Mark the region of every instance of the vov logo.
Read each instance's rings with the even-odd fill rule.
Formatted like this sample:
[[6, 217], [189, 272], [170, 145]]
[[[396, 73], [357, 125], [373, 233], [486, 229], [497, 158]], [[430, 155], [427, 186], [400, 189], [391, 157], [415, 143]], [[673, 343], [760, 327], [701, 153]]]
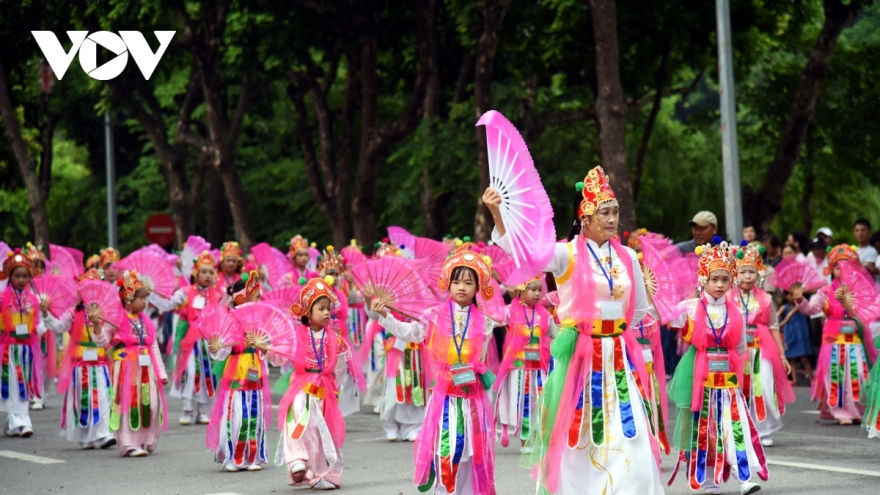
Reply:
[[[66, 31], [72, 43], [70, 52], [65, 52], [54, 32], [48, 31], [31, 31], [51, 68], [60, 81], [69, 67], [75, 55], [79, 52], [79, 61], [82, 68], [91, 78], [98, 80], [109, 80], [118, 76], [126, 68], [129, 52], [147, 81], [152, 74], [174, 35], [176, 31], [153, 31], [160, 44], [156, 53], [152, 52], [143, 35], [137, 31], [120, 31], [118, 35], [107, 31], [98, 31], [91, 34], [86, 31]], [[116, 57], [97, 68], [97, 48], [98, 44], [117, 55]]]

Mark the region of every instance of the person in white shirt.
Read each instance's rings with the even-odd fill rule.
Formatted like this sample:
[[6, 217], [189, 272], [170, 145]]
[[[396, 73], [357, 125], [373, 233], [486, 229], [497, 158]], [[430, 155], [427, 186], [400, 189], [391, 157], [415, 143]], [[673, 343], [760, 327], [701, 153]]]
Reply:
[[861, 264], [874, 277], [876, 281], [880, 282], [880, 270], [876, 266], [878, 256], [878, 252], [874, 247], [870, 245], [871, 225], [869, 221], [863, 218], [857, 220], [854, 225], [854, 233], [858, 246], [856, 250]]

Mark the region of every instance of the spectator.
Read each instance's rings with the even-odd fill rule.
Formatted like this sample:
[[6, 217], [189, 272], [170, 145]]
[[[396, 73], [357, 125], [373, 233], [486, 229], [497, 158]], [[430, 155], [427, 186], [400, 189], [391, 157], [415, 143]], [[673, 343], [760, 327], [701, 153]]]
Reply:
[[794, 232], [788, 235], [787, 244], [791, 244], [795, 248], [796, 252], [804, 255], [808, 252], [808, 248], [809, 242], [808, 238], [805, 233], [799, 232]]
[[827, 245], [823, 240], [816, 238], [809, 246], [810, 253], [807, 255], [807, 259], [810, 263], [817, 271], [819, 274], [823, 274], [823, 270], [827, 265], [827, 261], [825, 257], [827, 253]]
[[866, 268], [866, 270], [874, 276], [875, 280], [880, 280], [880, 270], [877, 269], [876, 264], [878, 252], [870, 243], [871, 223], [867, 220], [862, 218], [857, 220], [854, 225], [854, 234], [858, 244], [857, 251], [860, 263]]
[[743, 239], [750, 243], [756, 240], [756, 231], [753, 225], [748, 225], [743, 228]]
[[676, 244], [676, 246], [682, 254], [693, 253], [698, 245], [702, 245], [711, 242], [711, 239], [718, 233], [718, 225], [717, 218], [712, 212], [706, 211], [701, 211], [694, 216], [690, 223], [693, 239]]
[[767, 233], [763, 236], [761, 240], [762, 243], [765, 248], [765, 264], [774, 267], [782, 260], [781, 252], [781, 247], [782, 245], [779, 238], [774, 234]]
[[824, 226], [817, 229], [816, 234], [816, 238], [823, 241], [826, 246], [830, 246], [834, 245], [833, 242], [833, 232], [828, 226]]
[[876, 249], [878, 253], [878, 256], [880, 256], [880, 231], [877, 231], [872, 234], [868, 243]]
[[786, 243], [782, 251], [782, 259], [786, 259], [798, 256], [798, 251], [795, 245], [790, 243]]

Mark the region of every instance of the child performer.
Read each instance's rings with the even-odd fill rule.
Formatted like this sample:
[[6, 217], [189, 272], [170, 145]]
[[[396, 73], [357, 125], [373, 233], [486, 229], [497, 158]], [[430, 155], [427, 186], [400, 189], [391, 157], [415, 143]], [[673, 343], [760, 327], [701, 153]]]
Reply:
[[[40, 376], [40, 382], [37, 388], [38, 394], [30, 400], [30, 409], [35, 410], [44, 410], [44, 399], [46, 391], [44, 383], [46, 379], [53, 381], [57, 379], [57, 349], [56, 344], [64, 342], [60, 340], [56, 341], [55, 332], [47, 332], [45, 327], [42, 327], [45, 323], [45, 318], [41, 318], [41, 327], [39, 328], [41, 352], [43, 356], [44, 369]], [[33, 264], [33, 271], [32, 278], [39, 278], [48, 273], [47, 259], [42, 250], [42, 246], [36, 246], [28, 242], [23, 252], [30, 258]], [[43, 311], [44, 316], [47, 311]]]
[[[45, 325], [60, 337], [65, 333], [70, 333], [70, 338], [64, 354], [56, 390], [64, 397], [61, 415], [61, 435], [69, 441], [78, 443], [82, 449], [93, 449], [98, 446], [104, 450], [117, 444], [115, 436], [109, 432], [111, 406], [109, 361], [105, 347], [100, 345], [95, 341], [96, 325], [87, 318], [84, 306], [81, 302], [57, 320], [49, 313], [44, 313]], [[87, 280], [102, 280], [96, 269], [90, 269], [77, 278], [78, 283]]]
[[215, 286], [215, 263], [212, 255], [206, 251], [195, 259], [191, 275], [192, 285], [177, 290], [169, 301], [158, 297], [152, 297], [150, 302], [164, 313], [178, 306], [184, 306], [179, 310], [180, 320], [176, 333], [175, 344], [176, 357], [173, 386], [171, 392], [172, 397], [182, 398], [183, 413], [179, 420], [180, 425], [192, 425], [194, 412], [196, 424], [206, 424], [210, 421], [207, 412], [211, 410], [211, 403], [216, 393], [217, 379], [212, 372], [213, 363], [206, 343], [199, 332], [192, 326], [205, 307], [222, 304], [225, 296]]
[[112, 284], [116, 284], [119, 276], [119, 271], [113, 266], [120, 261], [120, 255], [119, 251], [112, 247], [108, 247], [100, 251], [100, 263], [102, 276], [104, 280]]
[[330, 328], [332, 308], [336, 295], [323, 279], [315, 278], [306, 283], [301, 292], [299, 302], [292, 306], [293, 313], [302, 320], [303, 326], [298, 329], [299, 339], [296, 349], [297, 356], [287, 390], [279, 405], [278, 425], [281, 432], [275, 460], [277, 466], [287, 465], [288, 484], [292, 486], [310, 486], [315, 489], [330, 490], [341, 487], [343, 467], [342, 448], [345, 437], [345, 422], [338, 405], [337, 396], [340, 384], [346, 373], [350, 351], [344, 340]]
[[223, 294], [227, 294], [227, 289], [236, 283], [241, 277], [243, 266], [242, 250], [237, 242], [233, 241], [228, 241], [222, 245], [220, 251], [219, 268], [220, 274], [217, 286]]
[[782, 351], [784, 347], [778, 324], [776, 307], [770, 295], [755, 285], [759, 278], [764, 276], [765, 269], [762, 258], [764, 248], [747, 244], [736, 251], [738, 275], [738, 287], [728, 293], [728, 297], [738, 304], [746, 325], [748, 351], [744, 363], [744, 381], [742, 387], [763, 446], [773, 446], [771, 434], [783, 426], [781, 418], [785, 410], [785, 404], [795, 402], [794, 392], [787, 377], [791, 370], [789, 364]]
[[[265, 358], [266, 350], [249, 340], [231, 347], [220, 347], [219, 339], [208, 342], [213, 360], [225, 363], [217, 397], [214, 404], [206, 434], [206, 444], [215, 454], [215, 461], [223, 464], [225, 471], [236, 472], [240, 470], [259, 471], [261, 464], [267, 463], [266, 446], [266, 430], [271, 420], [271, 391], [268, 379], [268, 370]], [[261, 290], [258, 271], [250, 270], [226, 289], [232, 309], [261, 300]]]
[[292, 271], [284, 276], [282, 280], [282, 286], [295, 286], [302, 277], [308, 280], [319, 276], [317, 272], [309, 269], [308, 265], [311, 259], [311, 254], [309, 250], [309, 242], [299, 234], [290, 239], [289, 250], [289, 256], [291, 260]]
[[542, 297], [542, 280], [539, 276], [529, 282], [515, 287], [515, 297], [507, 308], [508, 316], [507, 334], [504, 340], [504, 353], [495, 387], [500, 389], [496, 405], [497, 417], [502, 429], [501, 444], [506, 447], [509, 443], [509, 428], [513, 428], [513, 434], [518, 436], [525, 451], [529, 450], [524, 446], [529, 435], [531, 419], [538, 402], [540, 393], [550, 371], [550, 341], [556, 334], [556, 325], [548, 310], [540, 304]]
[[748, 404], [740, 388], [744, 361], [748, 362], [743, 316], [733, 298], [725, 297], [737, 274], [736, 259], [726, 243], [716, 236], [712, 241], [720, 245], [698, 246], [697, 251], [700, 256], [698, 275], [703, 291], [699, 298], [682, 301], [687, 311], [671, 322], [671, 327], [681, 329], [683, 339], [692, 345], [676, 368], [669, 392], [678, 409], [673, 443], [681, 452], [670, 482], [676, 477], [680, 465], [684, 463], [690, 488], [695, 491], [704, 486], [706, 494], [721, 494], [720, 483], [726, 482], [731, 472], [740, 483], [740, 494], [750, 494], [760, 490], [760, 486], [750, 481], [756, 473], [764, 481], [768, 475], [763, 449], [748, 408]]
[[848, 292], [840, 282], [840, 263], [858, 262], [858, 254], [847, 245], [841, 244], [830, 249], [827, 257], [828, 263], [824, 271], [825, 275], [832, 275], [832, 284], [823, 287], [807, 301], [803, 296], [803, 288], [791, 286], [792, 295], [798, 310], [808, 315], [824, 313], [827, 318], [823, 327], [823, 338], [811, 390], [811, 400], [821, 402], [820, 419], [835, 419], [842, 425], [851, 425], [856, 421], [861, 421], [864, 408], [860, 401], [869, 369], [869, 352], [876, 352], [865, 334], [866, 326], [855, 313]]
[[40, 305], [36, 297], [27, 290], [34, 272], [33, 261], [17, 247], [14, 252], [6, 252], [0, 280], [10, 280], [0, 299], [0, 362], [3, 370], [0, 376], [0, 410], [8, 413], [4, 432], [8, 436], [29, 437], [34, 434], [28, 410], [30, 401], [42, 396], [42, 384], [43, 356], [40, 344], [40, 338], [46, 327], [42, 325], [38, 309]]
[[404, 342], [424, 342], [426, 354], [430, 357], [430, 368], [433, 377], [424, 426], [417, 438], [414, 450], [415, 470], [414, 482], [422, 492], [432, 489], [434, 494], [495, 495], [494, 464], [494, 421], [492, 407], [484, 386], [486, 366], [484, 361], [489, 338], [496, 323], [484, 315], [475, 304], [477, 291], [485, 302], [492, 298], [494, 290], [490, 283], [491, 271], [484, 259], [476, 253], [465, 251], [454, 254], [444, 263], [439, 284], [440, 290], [449, 291], [450, 297], [445, 303], [430, 308], [423, 312], [418, 321], [407, 323], [396, 320], [386, 309], [384, 299], [374, 299], [370, 308], [381, 316], [379, 323], [390, 333]]
[[[423, 343], [406, 342], [392, 335], [381, 332], [385, 337], [382, 347], [382, 354], [385, 358], [384, 394], [379, 407], [380, 414], [387, 439], [392, 442], [401, 439], [411, 442], [415, 442], [424, 424], [427, 397], [426, 390], [427, 381], [425, 361], [426, 357]], [[395, 319], [405, 321], [402, 316], [394, 313]]]
[[167, 430], [167, 407], [163, 386], [168, 380], [156, 338], [156, 330], [151, 321], [143, 313], [149, 293], [135, 271], [125, 271], [118, 280], [119, 293], [127, 315], [113, 324], [102, 324], [98, 310], [93, 308], [87, 308], [88, 317], [94, 326], [93, 337], [97, 345], [105, 347], [112, 346], [113, 370], [111, 374], [112, 385], [110, 431], [115, 432], [120, 455], [126, 457], [144, 457], [156, 450], [161, 430]]

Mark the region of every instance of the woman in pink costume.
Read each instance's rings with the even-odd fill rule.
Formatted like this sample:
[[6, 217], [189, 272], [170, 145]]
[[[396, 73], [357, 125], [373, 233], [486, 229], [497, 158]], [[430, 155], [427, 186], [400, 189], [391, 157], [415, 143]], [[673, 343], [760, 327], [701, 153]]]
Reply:
[[[645, 386], [649, 377], [634, 327], [642, 320], [648, 308], [646, 292], [636, 253], [617, 242], [619, 207], [604, 171], [596, 166], [576, 188], [574, 223], [566, 243], [556, 243], [550, 263], [540, 270], [555, 275], [560, 301], [558, 313], [563, 326], [550, 348], [556, 362], [544, 390], [529, 442], [534, 451], [524, 461], [535, 466], [532, 473], [539, 481], [538, 492], [560, 494], [662, 494], [658, 464], [659, 448], [652, 432], [644, 400], [653, 400]], [[501, 196], [493, 189], [488, 189], [482, 198], [492, 212], [496, 227], [492, 240], [508, 252], [512, 251], [500, 210]]]
[[404, 342], [424, 343], [432, 378], [424, 425], [415, 442], [414, 454], [415, 468], [414, 482], [421, 491], [432, 490], [436, 494], [495, 495], [494, 465], [495, 461], [492, 406], [485, 390], [492, 380], [486, 377], [485, 355], [488, 339], [496, 323], [484, 315], [475, 303], [478, 291], [483, 301], [491, 300], [494, 290], [490, 284], [491, 270], [480, 254], [462, 250], [450, 257], [443, 266], [439, 287], [451, 295], [445, 303], [426, 309], [417, 321], [406, 323], [396, 320], [385, 308], [385, 300], [373, 299], [372, 310], [381, 316], [379, 323], [390, 333]]
[[286, 384], [284, 375], [278, 382], [288, 385], [278, 408], [278, 424], [281, 434], [275, 460], [277, 466], [286, 466], [288, 483], [292, 486], [310, 486], [315, 489], [328, 490], [341, 488], [343, 469], [342, 447], [345, 439], [345, 423], [338, 404], [339, 384], [345, 375], [350, 351], [344, 340], [330, 327], [332, 308], [336, 295], [323, 279], [315, 278], [306, 283], [301, 292], [299, 302], [292, 306], [292, 312], [304, 322], [298, 330], [297, 359], [293, 361], [294, 370]]
[[167, 407], [163, 386], [168, 380], [156, 338], [156, 330], [149, 318], [143, 314], [148, 292], [135, 271], [125, 271], [118, 280], [120, 298], [123, 302], [126, 314], [120, 321], [101, 325], [99, 312], [88, 309], [89, 320], [96, 326], [94, 340], [99, 346], [112, 347], [113, 370], [111, 374], [112, 384], [110, 431], [116, 433], [120, 456], [135, 457], [145, 457], [157, 448], [161, 430], [167, 430]]
[[822, 288], [807, 301], [803, 296], [802, 288], [792, 287], [791, 291], [798, 310], [808, 315], [824, 313], [826, 319], [823, 329], [822, 342], [811, 390], [811, 400], [821, 402], [820, 419], [835, 419], [842, 425], [849, 425], [862, 420], [864, 408], [860, 401], [870, 365], [876, 358], [877, 352], [869, 335], [864, 332], [868, 328], [855, 313], [847, 291], [840, 283], [840, 263], [858, 262], [858, 254], [847, 245], [842, 244], [829, 249], [827, 257], [828, 264], [824, 270], [825, 275], [832, 275], [832, 283]]

